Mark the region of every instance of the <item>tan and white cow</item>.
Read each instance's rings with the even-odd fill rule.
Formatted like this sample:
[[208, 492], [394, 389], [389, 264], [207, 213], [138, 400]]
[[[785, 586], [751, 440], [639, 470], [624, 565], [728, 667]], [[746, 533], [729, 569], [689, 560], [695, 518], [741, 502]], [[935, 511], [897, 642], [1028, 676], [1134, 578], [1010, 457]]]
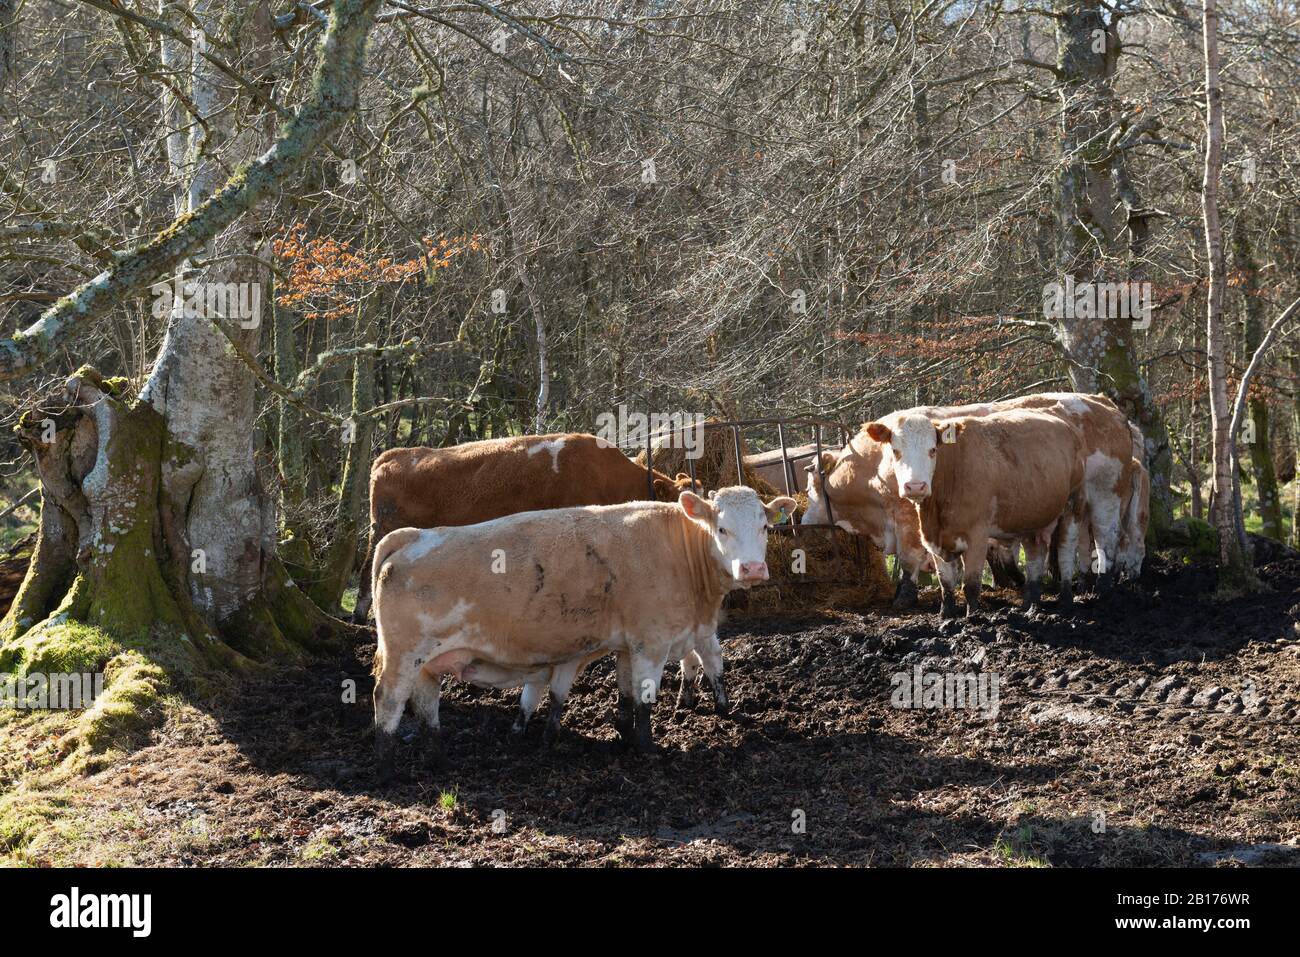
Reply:
[[395, 530], [378, 544], [372, 565], [378, 640], [374, 699], [377, 759], [381, 775], [391, 772], [397, 723], [409, 698], [436, 738], [441, 675], [450, 674], [475, 684], [494, 687], [551, 684], [551, 721], [556, 723], [574, 677], [585, 663], [603, 654], [617, 655], [619, 698], [616, 726], [623, 740], [643, 750], [653, 749], [650, 716], [665, 662], [714, 637], [724, 594], [767, 578], [766, 551], [768, 528], [782, 510], [793, 511], [794, 501], [783, 497], [764, 504], [752, 489], [735, 487], [721, 490], [711, 500], [683, 491], [677, 503], [638, 503], [525, 512], [470, 526]]
[[[1089, 524], [1080, 530], [1083, 564], [1096, 567], [1100, 588], [1108, 587], [1117, 561], [1118, 545], [1137, 465], [1128, 449], [1130, 425], [1116, 406], [1105, 396], [1079, 393], [1044, 393], [995, 402], [956, 406], [925, 406], [901, 411], [893, 415], [920, 414], [936, 419], [979, 417], [1015, 409], [1034, 409], [1055, 415], [1081, 429], [1087, 454], [1085, 475]], [[856, 435], [842, 451], [823, 454], [823, 468], [830, 491], [831, 507], [838, 523], [871, 538], [883, 551], [897, 555], [903, 571], [895, 604], [903, 608], [915, 600], [916, 582], [929, 557], [921, 542], [915, 511], [902, 502], [891, 471], [879, 469], [885, 448], [864, 432]], [[995, 542], [990, 545], [989, 565], [999, 585], [1024, 584], [1015, 571], [1016, 542]], [[808, 488], [809, 507], [802, 521], [807, 523], [826, 522], [825, 496], [814, 466], [809, 468]], [[1098, 550], [1095, 561], [1088, 550], [1095, 544]]]
[[1025, 608], [1032, 609], [1038, 602], [1047, 555], [1059, 526], [1057, 551], [1062, 603], [1069, 604], [1077, 559], [1079, 526], [1085, 518], [1085, 445], [1081, 429], [1052, 414], [1028, 409], [1009, 409], [984, 416], [937, 419], [913, 412], [896, 413], [867, 425], [868, 436], [890, 448], [882, 459], [882, 469], [892, 474], [899, 491], [913, 504], [919, 519], [922, 539], [935, 562], [943, 591], [941, 616], [954, 617], [957, 611], [955, 596], [958, 580], [962, 583], [968, 613], [978, 609], [981, 577], [990, 540], [1021, 543], [1026, 553]]

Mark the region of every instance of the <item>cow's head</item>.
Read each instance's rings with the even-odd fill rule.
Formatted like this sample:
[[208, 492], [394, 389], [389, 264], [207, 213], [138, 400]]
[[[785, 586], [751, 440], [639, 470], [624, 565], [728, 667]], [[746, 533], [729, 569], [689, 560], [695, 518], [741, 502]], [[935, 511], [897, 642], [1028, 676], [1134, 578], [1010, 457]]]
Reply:
[[822, 475], [826, 476], [826, 481], [830, 486], [837, 505], [839, 500], [836, 490], [834, 472], [838, 463], [838, 453], [828, 450], [821, 453], [820, 462], [820, 475], [817, 460], [812, 461], [806, 466], [808, 506], [800, 520], [800, 524], [826, 524], [828, 519]]
[[832, 517], [836, 525], [846, 530], [868, 538], [879, 548], [889, 551], [893, 549], [893, 521], [877, 475], [883, 448], [859, 434], [840, 452], [823, 452], [820, 473], [815, 462], [806, 467], [808, 506], [801, 521], [802, 525], [827, 524]]
[[778, 497], [765, 504], [753, 489], [737, 485], [714, 492], [706, 499], [690, 491], [683, 491], [678, 501], [687, 517], [709, 533], [714, 558], [734, 584], [744, 586], [765, 580], [769, 577], [766, 559], [768, 530], [782, 515], [791, 516], [796, 506], [795, 499], [785, 496]]
[[962, 423], [933, 421], [927, 415], [909, 414], [899, 418], [892, 429], [883, 422], [873, 422], [866, 425], [865, 431], [874, 440], [890, 447], [881, 463], [881, 474], [885, 475], [892, 471], [900, 495], [918, 503], [931, 494], [938, 446], [941, 442], [953, 442], [962, 429]]
[[654, 482], [657, 497], [662, 501], [672, 502], [678, 500], [680, 493], [685, 490], [702, 493], [703, 487], [701, 482], [692, 480], [687, 472], [678, 472], [675, 478], [670, 479], [665, 475], [657, 473]]

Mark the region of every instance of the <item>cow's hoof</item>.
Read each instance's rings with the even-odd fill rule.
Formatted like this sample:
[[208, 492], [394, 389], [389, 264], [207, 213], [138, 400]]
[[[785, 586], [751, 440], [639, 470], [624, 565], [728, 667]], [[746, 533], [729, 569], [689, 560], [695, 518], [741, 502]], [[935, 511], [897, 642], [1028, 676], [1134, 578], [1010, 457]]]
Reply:
[[913, 608], [917, 602], [917, 586], [910, 578], [904, 576], [898, 584], [892, 603], [892, 609], [901, 611]]

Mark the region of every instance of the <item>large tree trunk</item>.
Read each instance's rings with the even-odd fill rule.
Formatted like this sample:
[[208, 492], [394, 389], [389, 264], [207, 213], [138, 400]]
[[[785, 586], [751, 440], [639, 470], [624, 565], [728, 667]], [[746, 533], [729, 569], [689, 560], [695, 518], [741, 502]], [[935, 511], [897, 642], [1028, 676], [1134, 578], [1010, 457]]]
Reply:
[[[1129, 276], [1111, 278], [1137, 282], [1146, 277], [1143, 268], [1149, 211], [1145, 210], [1127, 171], [1123, 142], [1108, 135], [1113, 122], [1113, 78], [1121, 49], [1115, 21], [1107, 25], [1096, 0], [1056, 0], [1057, 84], [1062, 106], [1060, 134], [1062, 161], [1058, 176], [1057, 247], [1058, 282], [1071, 275], [1077, 284], [1105, 279], [1097, 271], [1103, 255], [1119, 256], [1118, 235], [1128, 233]], [[1101, 318], [1060, 318], [1060, 330], [1074, 389], [1108, 394], [1143, 433], [1151, 484], [1149, 536], [1159, 542], [1173, 520], [1172, 478], [1173, 458], [1167, 428], [1136, 359], [1133, 320], [1113, 316]], [[1123, 209], [1127, 217], [1121, 225], [1112, 213]], [[1097, 30], [1104, 42], [1099, 53]]]
[[[80, 737], [93, 751], [124, 740], [115, 730], [133, 714], [154, 708], [160, 688], [170, 682], [182, 690], [201, 668], [241, 666], [338, 648], [351, 628], [321, 613], [289, 579], [276, 554], [276, 517], [255, 465], [254, 379], [214, 323], [219, 321], [252, 353], [257, 347], [261, 322], [206, 315], [208, 302], [196, 314], [174, 309], [152, 374], [138, 400], [131, 401], [125, 380], [107, 381], [88, 367], [66, 380], [65, 395], [52, 397], [24, 416], [20, 437], [35, 459], [42, 490], [41, 531], [28, 575], [0, 627], [0, 668], [34, 670], [53, 661], [106, 672], [108, 688]], [[89, 319], [107, 309], [105, 296], [127, 294], [184, 263], [179, 254], [216, 254], [201, 276], [205, 283], [266, 283], [260, 266], [242, 254], [261, 249], [263, 239], [253, 224], [239, 217], [342, 118], [322, 104], [355, 102], [361, 49], [373, 15], [373, 0], [337, 0], [311, 98], [269, 151], [269, 116], [236, 129], [232, 84], [219, 82], [208, 61], [192, 57], [192, 101], [206, 117], [183, 155], [173, 134], [166, 140], [174, 171], [181, 166], [190, 179], [176, 194], [182, 215], [165, 235], [114, 261], [105, 274], [53, 307], [25, 336], [0, 343], [0, 375], [13, 376], [50, 354], [70, 327], [68, 315]], [[273, 43], [268, 5], [258, 2], [238, 35]], [[221, 187], [221, 199], [204, 203], [219, 185], [215, 149], [230, 166], [262, 156]], [[223, 12], [211, 3], [193, 7], [204, 23]], [[253, 50], [240, 65], [255, 74], [262, 58]], [[164, 119], [173, 130], [176, 103], [164, 100]], [[196, 249], [194, 238], [213, 236], [212, 250]], [[162, 54], [173, 67], [180, 61], [174, 45]]]
[[1213, 462], [1213, 493], [1212, 518], [1219, 535], [1220, 569], [1220, 589], [1227, 594], [1253, 585], [1253, 572], [1240, 511], [1240, 489], [1227, 393], [1225, 346], [1222, 309], [1226, 276], [1222, 232], [1218, 209], [1218, 200], [1222, 161], [1224, 126], [1219, 60], [1216, 0], [1203, 0], [1206, 91], [1206, 154], [1203, 184], [1203, 210], [1209, 279], [1207, 302], [1207, 347]]

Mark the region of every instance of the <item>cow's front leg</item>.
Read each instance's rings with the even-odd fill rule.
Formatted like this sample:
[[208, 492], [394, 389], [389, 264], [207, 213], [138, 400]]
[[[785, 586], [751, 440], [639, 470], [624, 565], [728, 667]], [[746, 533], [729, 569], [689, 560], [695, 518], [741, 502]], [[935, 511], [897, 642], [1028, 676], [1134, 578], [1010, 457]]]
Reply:
[[713, 693], [716, 714], [724, 717], [729, 714], [729, 701], [726, 689], [724, 676], [725, 664], [720, 643], [715, 632], [696, 652], [703, 666], [704, 673]]
[[637, 750], [646, 753], [653, 753], [655, 749], [651, 719], [653, 707], [657, 699], [663, 670], [667, 657], [666, 651], [653, 656], [642, 650], [631, 652], [631, 665], [636, 721], [634, 745]]
[[695, 685], [701, 666], [701, 660], [696, 651], [692, 650], [680, 661], [681, 675], [681, 683], [675, 709], [680, 712], [693, 710], [696, 704], [696, 692]]
[[982, 529], [972, 533], [972, 538], [962, 556], [963, 572], [963, 589], [967, 616], [977, 613], [980, 606], [982, 575], [989, 548], [989, 541]]
[[579, 662], [556, 667], [552, 670], [551, 681], [550, 704], [546, 725], [543, 732], [543, 745], [551, 746], [558, 740], [561, 730], [561, 720], [566, 700], [579, 667]]
[[958, 561], [945, 561], [940, 555], [935, 554], [934, 559], [941, 590], [941, 602], [940, 617], [944, 620], [956, 618], [959, 614], [956, 598], [956, 593], [961, 576]]
[[632, 670], [630, 657], [625, 651], [616, 655], [616, 669], [618, 689], [618, 699], [614, 725], [621, 743], [625, 748], [634, 746], [635, 730], [635, 707], [633, 691]]

